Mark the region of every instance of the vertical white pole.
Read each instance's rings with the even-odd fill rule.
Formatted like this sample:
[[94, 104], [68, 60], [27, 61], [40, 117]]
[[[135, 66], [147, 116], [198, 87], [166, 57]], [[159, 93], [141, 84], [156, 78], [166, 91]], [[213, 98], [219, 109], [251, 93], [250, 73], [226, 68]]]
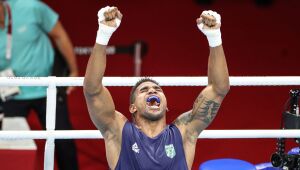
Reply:
[[44, 156], [44, 170], [54, 170], [54, 151], [55, 147], [54, 138], [51, 138], [48, 136], [47, 140], [46, 140]]
[[46, 118], [46, 128], [47, 132], [50, 132], [46, 141], [45, 147], [44, 160], [44, 170], [53, 170], [54, 168], [54, 151], [55, 147], [54, 138], [51, 134], [52, 130], [53, 132], [55, 128], [56, 112], [56, 100], [57, 92], [55, 80], [55, 76], [49, 76], [49, 85], [47, 89], [47, 93]]
[[135, 68], [134, 73], [135, 71], [134, 75], [137, 77], [139, 77], [141, 74], [141, 63], [142, 65], [141, 55], [142, 49], [141, 49], [142, 47], [141, 42], [137, 42], [134, 47], [134, 56]]

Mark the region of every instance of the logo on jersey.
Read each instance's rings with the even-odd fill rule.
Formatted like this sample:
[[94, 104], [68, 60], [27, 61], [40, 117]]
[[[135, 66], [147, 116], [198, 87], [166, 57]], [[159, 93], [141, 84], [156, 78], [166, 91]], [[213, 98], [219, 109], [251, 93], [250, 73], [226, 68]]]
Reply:
[[165, 151], [167, 156], [172, 159], [173, 158], [174, 158], [176, 154], [175, 149], [173, 145], [174, 144], [169, 144], [171, 145], [165, 145]]
[[140, 150], [136, 142], [132, 145], [132, 150], [137, 153], [139, 153]]

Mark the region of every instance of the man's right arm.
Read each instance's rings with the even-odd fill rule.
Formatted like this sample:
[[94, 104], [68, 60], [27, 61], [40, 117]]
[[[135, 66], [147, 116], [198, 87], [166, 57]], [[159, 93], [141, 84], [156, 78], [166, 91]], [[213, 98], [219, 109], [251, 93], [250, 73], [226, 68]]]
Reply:
[[126, 118], [120, 113], [116, 111], [113, 100], [107, 88], [103, 86], [102, 81], [105, 68], [106, 64], [106, 56], [105, 52], [106, 46], [102, 45], [96, 43], [93, 50], [89, 60], [85, 76], [84, 85], [84, 92], [87, 105], [90, 116], [92, 120], [95, 125], [101, 132], [104, 138], [106, 151], [110, 153], [106, 155], [108, 163], [110, 168], [114, 169], [117, 163], [121, 149], [122, 135], [122, 128], [126, 122]]
[[[104, 15], [102, 9], [98, 12], [99, 22], [99, 29], [97, 35], [96, 43], [93, 50], [88, 63], [85, 76], [84, 83], [84, 92], [87, 105], [90, 116], [93, 122], [100, 131], [105, 139], [109, 138], [109, 134], [120, 136], [121, 130], [126, 120], [126, 118], [120, 113], [115, 110], [115, 106], [112, 98], [107, 88], [103, 86], [102, 81], [104, 74], [106, 66], [106, 46], [111, 35], [117, 29], [118, 25], [115, 24], [115, 20], [117, 20], [119, 16], [117, 14], [118, 10], [116, 9], [115, 11], [111, 10]], [[102, 10], [101, 16], [105, 15], [104, 20], [100, 20], [99, 14]]]
[[84, 82], [84, 93], [89, 113], [91, 118], [93, 122], [96, 126], [103, 134], [108, 130], [109, 124], [111, 124], [115, 115], [115, 108], [113, 100], [108, 90], [103, 86], [102, 81], [103, 75], [105, 70], [106, 62], [106, 56], [105, 52], [106, 46], [102, 45], [96, 43], [94, 47], [93, 51], [88, 62]]

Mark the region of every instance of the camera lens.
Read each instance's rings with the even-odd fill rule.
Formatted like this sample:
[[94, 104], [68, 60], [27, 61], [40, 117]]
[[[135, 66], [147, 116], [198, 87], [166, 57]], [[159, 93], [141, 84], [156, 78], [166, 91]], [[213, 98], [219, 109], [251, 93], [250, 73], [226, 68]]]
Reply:
[[272, 154], [271, 158], [271, 162], [273, 167], [282, 167], [283, 163], [283, 158], [277, 153], [273, 153], [275, 154]]

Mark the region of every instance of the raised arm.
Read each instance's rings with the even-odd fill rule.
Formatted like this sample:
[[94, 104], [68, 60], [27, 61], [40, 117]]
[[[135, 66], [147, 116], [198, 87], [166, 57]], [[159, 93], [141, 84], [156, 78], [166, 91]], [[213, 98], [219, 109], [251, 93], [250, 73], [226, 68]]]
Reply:
[[208, 86], [203, 89], [195, 101], [193, 107], [193, 109], [181, 115], [175, 120], [174, 124], [178, 127], [181, 132], [185, 149], [187, 162], [190, 168], [193, 161], [194, 156], [195, 148], [197, 139], [202, 130], [204, 130], [212, 121], [214, 119], [223, 100], [229, 90], [229, 78], [227, 66], [222, 44], [220, 28], [220, 17], [217, 13], [210, 11], [204, 11], [201, 16], [197, 19], [197, 23], [200, 30], [206, 35], [209, 42], [210, 49], [210, 53], [208, 63]]
[[102, 81], [104, 74], [106, 66], [106, 46], [113, 32], [117, 29], [120, 24], [121, 18], [121, 14], [117, 8], [110, 7], [106, 7], [101, 9], [98, 13], [99, 28], [97, 34], [96, 43], [89, 59], [86, 71], [84, 82], [84, 92], [86, 101], [90, 116], [93, 122], [103, 135], [105, 139], [108, 138], [109, 134], [115, 134], [120, 132], [120, 127], [125, 121], [125, 117], [119, 113], [115, 110], [115, 106], [112, 98], [107, 88], [103, 86]]

